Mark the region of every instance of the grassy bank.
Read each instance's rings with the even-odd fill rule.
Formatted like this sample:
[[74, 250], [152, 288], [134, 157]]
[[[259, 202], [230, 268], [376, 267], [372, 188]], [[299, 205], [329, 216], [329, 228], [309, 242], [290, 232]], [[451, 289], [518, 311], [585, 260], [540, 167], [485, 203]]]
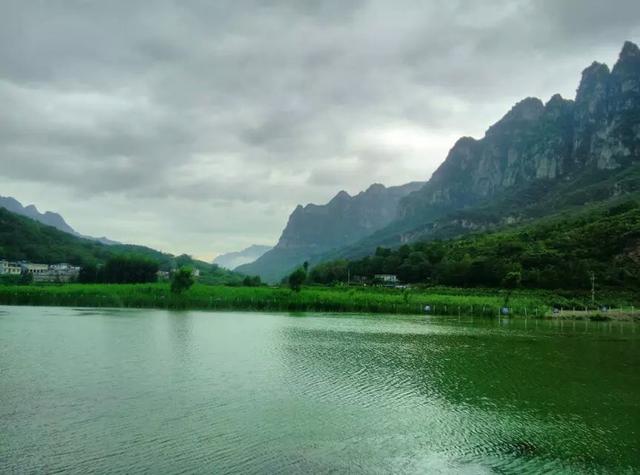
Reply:
[[[180, 296], [171, 294], [168, 284], [81, 284], [14, 286], [0, 286], [0, 304], [11, 305], [27, 305], [191, 309], [269, 311], [309, 311], [422, 314], [426, 305], [430, 306], [432, 315], [474, 315], [497, 316], [500, 308], [504, 305], [507, 292], [502, 290], [438, 288], [403, 290], [379, 288], [313, 287], [304, 288], [299, 292], [293, 292], [287, 288], [257, 287], [239, 287], [196, 285]], [[540, 317], [553, 315], [553, 307], [562, 308], [562, 315], [589, 308], [589, 296], [565, 296], [545, 291], [515, 291], [510, 296], [508, 304], [512, 316]], [[618, 293], [608, 295], [597, 303], [630, 311], [633, 305], [640, 306], [631, 294]]]

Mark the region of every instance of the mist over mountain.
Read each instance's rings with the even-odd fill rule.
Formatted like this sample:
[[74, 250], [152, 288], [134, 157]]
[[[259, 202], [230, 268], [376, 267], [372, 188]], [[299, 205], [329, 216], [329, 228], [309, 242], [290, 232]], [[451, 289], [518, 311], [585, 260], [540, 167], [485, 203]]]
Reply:
[[252, 245], [240, 251], [231, 252], [219, 255], [214, 259], [212, 263], [227, 269], [232, 270], [243, 264], [248, 264], [254, 261], [273, 248], [273, 246], [257, 245]]
[[97, 241], [103, 244], [111, 245], [120, 243], [104, 237], [93, 237], [81, 234], [72, 228], [64, 219], [60, 214], [54, 212], [48, 211], [41, 213], [35, 205], [31, 204], [27, 206], [23, 206], [19, 201], [12, 197], [8, 197], [0, 196], [0, 207], [4, 207], [9, 211], [20, 215], [28, 217], [39, 222], [75, 236]]
[[[381, 245], [391, 247], [422, 239], [446, 238], [546, 215], [560, 210], [636, 191], [640, 185], [631, 171], [640, 159], [640, 50], [636, 44], [626, 41], [612, 70], [605, 65], [595, 62], [584, 70], [574, 101], [555, 95], [545, 104], [538, 98], [529, 97], [517, 103], [504, 117], [489, 128], [482, 139], [463, 137], [456, 142], [445, 160], [425, 184], [399, 197], [396, 204], [369, 201], [364, 216], [373, 226], [350, 226], [359, 221], [343, 210], [350, 207], [350, 197], [343, 191], [324, 207], [299, 207], [293, 212], [276, 248], [251, 265], [242, 267], [243, 272], [256, 273], [267, 279], [275, 280], [303, 260], [318, 262], [329, 258], [363, 256]], [[398, 188], [404, 191], [417, 187], [415, 183]]]

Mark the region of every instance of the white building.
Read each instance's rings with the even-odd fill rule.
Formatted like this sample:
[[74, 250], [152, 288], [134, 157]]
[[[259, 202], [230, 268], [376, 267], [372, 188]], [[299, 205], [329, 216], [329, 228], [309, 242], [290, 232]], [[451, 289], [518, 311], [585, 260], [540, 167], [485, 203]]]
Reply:
[[21, 263], [6, 261], [8, 260], [0, 260], [0, 275], [20, 275], [22, 271]]
[[42, 264], [26, 262], [20, 262], [23, 271], [27, 272], [35, 276], [49, 272], [49, 264]]
[[35, 282], [68, 282], [77, 278], [81, 268], [65, 263], [61, 263], [50, 265], [46, 271], [42, 272], [37, 272], [33, 274]]
[[375, 274], [374, 276], [374, 280], [386, 284], [392, 284], [394, 285], [398, 283], [398, 279], [396, 275], [390, 274]]
[[65, 263], [55, 264], [53, 265], [34, 263], [23, 261], [17, 262], [13, 262], [5, 260], [0, 260], [0, 275], [20, 275], [24, 273], [32, 274], [34, 282], [67, 282], [78, 277], [81, 268]]

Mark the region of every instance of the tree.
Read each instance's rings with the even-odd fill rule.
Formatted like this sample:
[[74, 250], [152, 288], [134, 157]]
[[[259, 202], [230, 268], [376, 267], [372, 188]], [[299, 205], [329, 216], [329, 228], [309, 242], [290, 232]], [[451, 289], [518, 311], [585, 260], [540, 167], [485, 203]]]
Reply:
[[521, 272], [517, 271], [508, 272], [502, 281], [502, 287], [508, 290], [504, 302], [504, 307], [508, 307], [509, 300], [513, 291], [520, 286], [522, 278], [521, 276]]
[[78, 283], [95, 283], [99, 281], [99, 269], [95, 264], [91, 263], [82, 267], [79, 273], [78, 278]]
[[289, 275], [288, 280], [289, 285], [293, 291], [298, 292], [301, 290], [302, 285], [306, 279], [306, 273], [303, 267], [296, 269], [292, 274]]
[[108, 283], [140, 283], [153, 282], [157, 280], [157, 273], [159, 266], [157, 262], [143, 256], [127, 255], [110, 257], [104, 267], [100, 269], [99, 280]]
[[172, 277], [171, 286], [171, 292], [175, 294], [180, 294], [189, 289], [193, 285], [195, 281], [193, 275], [192, 269], [187, 267], [182, 267], [174, 272]]
[[520, 286], [521, 280], [521, 273], [518, 271], [512, 271], [508, 272], [502, 281], [502, 287], [509, 289], [514, 289]]
[[23, 271], [20, 276], [19, 284], [22, 285], [29, 285], [33, 283], [34, 277], [33, 279], [33, 274], [27, 271]]
[[247, 276], [243, 278], [242, 284], [243, 286], [252, 287], [257, 287], [263, 284], [262, 283], [260, 276], [255, 275], [257, 276]]

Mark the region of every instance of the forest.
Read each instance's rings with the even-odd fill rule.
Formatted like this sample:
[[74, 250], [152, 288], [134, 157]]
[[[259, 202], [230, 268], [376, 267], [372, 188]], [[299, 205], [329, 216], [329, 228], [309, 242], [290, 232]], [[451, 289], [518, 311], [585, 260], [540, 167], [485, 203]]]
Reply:
[[511, 287], [584, 290], [591, 287], [593, 279], [599, 286], [640, 289], [640, 206], [637, 200], [625, 200], [614, 205], [594, 207], [576, 215], [568, 213], [499, 231], [473, 234], [458, 239], [427, 241], [403, 245], [395, 249], [379, 247], [373, 255], [357, 260], [336, 260], [319, 264], [311, 269], [308, 276], [309, 283], [327, 284], [350, 281], [374, 282], [375, 274], [395, 274], [401, 282], [464, 287]]

